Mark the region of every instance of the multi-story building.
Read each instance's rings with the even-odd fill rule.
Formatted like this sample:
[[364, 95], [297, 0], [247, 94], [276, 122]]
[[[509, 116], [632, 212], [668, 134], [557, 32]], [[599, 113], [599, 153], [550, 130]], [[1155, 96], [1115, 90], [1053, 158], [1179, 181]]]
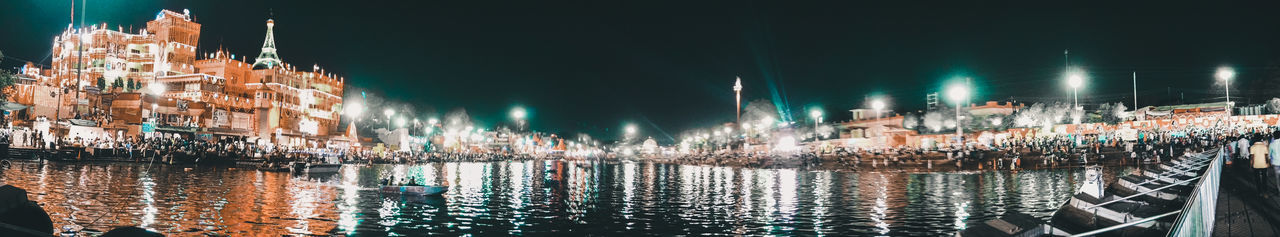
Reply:
[[262, 49], [253, 66], [254, 73], [259, 82], [245, 82], [244, 86], [246, 91], [252, 91], [258, 119], [258, 135], [264, 137], [273, 135], [278, 139], [284, 139], [285, 144], [296, 144], [303, 141], [306, 136], [328, 136], [338, 132], [343, 90], [343, 78], [325, 72], [316, 65], [311, 72], [298, 71], [295, 67], [281, 60], [277, 52], [273, 31], [275, 21], [268, 19], [267, 30]]
[[261, 52], [251, 65], [220, 49], [212, 53], [197, 54], [201, 25], [194, 22], [187, 11], [177, 12], [162, 9], [144, 30], [109, 29], [105, 24], [68, 29], [54, 39], [51, 69], [44, 71], [37, 69], [23, 70], [32, 80], [15, 93], [18, 101], [36, 105], [34, 116], [68, 118], [76, 113], [62, 107], [78, 103], [82, 113], [91, 105], [98, 105], [116, 118], [111, 124], [100, 124], [138, 134], [143, 123], [153, 123], [160, 132], [211, 133], [221, 135], [259, 138], [259, 142], [269, 142], [296, 146], [342, 134], [338, 132], [343, 90], [343, 78], [313, 66], [311, 71], [301, 71], [280, 59], [275, 46], [273, 31], [274, 21], [268, 19], [266, 35]]
[[199, 34], [200, 24], [191, 21], [189, 14], [163, 10], [157, 14], [155, 19], [147, 23], [148, 28], [131, 33], [118, 26], [116, 30], [109, 29], [105, 24], [88, 26], [77, 29], [69, 28], [53, 40], [52, 75], [61, 85], [77, 85], [81, 87], [96, 86], [97, 79], [102, 78], [106, 85], [114, 85], [116, 80], [133, 80], [138, 84], [146, 84], [161, 76], [193, 73]]

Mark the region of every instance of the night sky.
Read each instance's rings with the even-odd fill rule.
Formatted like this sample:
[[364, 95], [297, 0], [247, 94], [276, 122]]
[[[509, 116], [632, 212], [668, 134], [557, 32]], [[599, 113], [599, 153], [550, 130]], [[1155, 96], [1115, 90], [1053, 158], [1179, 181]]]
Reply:
[[[645, 134], [666, 142], [682, 130], [733, 121], [733, 78], [741, 75], [745, 88], [742, 100], [773, 99], [772, 87], [799, 121], [811, 106], [821, 106], [829, 113], [828, 121], [849, 119], [847, 110], [864, 105], [866, 96], [888, 95], [891, 108], [898, 111], [922, 110], [926, 93], [938, 90], [955, 77], [971, 77], [980, 89], [974, 101], [995, 100], [1043, 101], [1070, 100], [1071, 93], [1063, 81], [1064, 50], [1070, 50], [1070, 63], [1090, 73], [1080, 99], [1086, 104], [1122, 101], [1132, 108], [1132, 73], [1137, 71], [1140, 105], [1221, 100], [1223, 88], [1211, 78], [1215, 68], [1228, 64], [1239, 73], [1231, 94], [1255, 103], [1278, 94], [1259, 89], [1275, 83], [1280, 57], [1280, 18], [1276, 5], [1171, 5], [1157, 1], [1127, 5], [1057, 1], [1044, 5], [975, 4], [939, 5], [910, 0], [906, 5], [876, 5], [840, 1], [833, 3], [734, 1], [512, 1], [224, 1], [90, 0], [86, 22], [140, 28], [161, 9], [189, 9], [202, 26], [201, 53], [222, 47], [238, 55], [256, 56], [262, 43], [266, 20], [273, 11], [276, 22], [276, 40], [282, 59], [304, 70], [314, 63], [348, 78], [347, 98], [357, 97], [361, 91], [414, 105], [423, 118], [461, 107], [487, 126], [504, 122], [513, 104], [532, 109], [532, 128], [571, 135], [583, 131], [607, 139], [619, 134], [623, 123], [635, 122]], [[3, 68], [13, 68], [24, 59], [48, 64], [51, 39], [69, 24], [69, 1], [39, 0], [6, 0], [0, 10], [0, 48], [7, 57]]]

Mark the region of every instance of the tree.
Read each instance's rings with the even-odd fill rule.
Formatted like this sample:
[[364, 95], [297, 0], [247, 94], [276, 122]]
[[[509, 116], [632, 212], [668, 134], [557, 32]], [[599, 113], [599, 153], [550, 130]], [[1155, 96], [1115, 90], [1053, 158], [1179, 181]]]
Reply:
[[[16, 75], [12, 74], [6, 70], [0, 69], [0, 100], [7, 100], [8, 95], [9, 95], [8, 91], [16, 82]], [[0, 62], [2, 62], [4, 57], [2, 52], [0, 52]]]
[[124, 83], [122, 78], [117, 78], [112, 82], [111, 87], [116, 88], [124, 89]]
[[97, 78], [97, 87], [101, 90], [105, 90], [106, 88], [106, 82], [104, 77], [101, 77]]
[[127, 91], [132, 91], [136, 89], [135, 86], [135, 82], [132, 78], [128, 78], [130, 79], [127, 79]]
[[7, 101], [9, 94], [9, 90], [16, 82], [16, 75], [13, 74], [5, 70], [0, 70], [0, 101]]
[[1090, 121], [1093, 122], [1100, 122], [1110, 124], [1115, 124], [1123, 121], [1125, 112], [1127, 108], [1123, 103], [1118, 102], [1114, 103], [1105, 103], [1099, 106], [1096, 112], [1094, 112], [1098, 115], [1096, 121]]

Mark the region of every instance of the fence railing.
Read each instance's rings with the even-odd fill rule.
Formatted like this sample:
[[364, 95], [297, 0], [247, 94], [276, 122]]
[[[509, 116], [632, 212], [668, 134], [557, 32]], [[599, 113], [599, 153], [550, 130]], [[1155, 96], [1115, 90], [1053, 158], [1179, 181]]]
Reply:
[[1224, 160], [1224, 151], [1220, 147], [1216, 156], [1211, 162], [1209, 167], [1203, 175], [1183, 208], [1181, 213], [1171, 229], [1168, 236], [1210, 236], [1213, 229], [1214, 219], [1221, 177], [1221, 172]]

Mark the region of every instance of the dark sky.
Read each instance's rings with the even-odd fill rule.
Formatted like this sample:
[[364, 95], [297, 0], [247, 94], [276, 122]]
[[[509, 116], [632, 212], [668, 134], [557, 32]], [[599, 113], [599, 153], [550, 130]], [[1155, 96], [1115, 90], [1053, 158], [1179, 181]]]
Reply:
[[[1060, 78], [1064, 67], [1063, 50], [1071, 50], [1071, 63], [1088, 71], [1090, 78], [1081, 94], [1083, 104], [1123, 101], [1132, 108], [1131, 73], [1137, 71], [1141, 104], [1169, 103], [1170, 94], [1184, 94], [1189, 103], [1221, 98], [1222, 87], [1211, 80], [1214, 69], [1222, 65], [1235, 66], [1239, 76], [1233, 85], [1266, 83], [1280, 51], [1280, 18], [1275, 5], [1204, 3], [1221, 5], [1169, 5], [1162, 1], [1131, 3], [1060, 1], [1038, 5], [986, 4], [969, 1], [953, 5], [926, 4], [922, 1], [897, 1], [904, 5], [876, 5], [846, 1], [823, 3], [804, 1], [512, 1], [124, 1], [90, 0], [87, 22], [140, 27], [160, 9], [190, 10], [202, 26], [201, 52], [221, 46], [240, 56], [258, 54], [270, 8], [275, 12], [277, 45], [282, 59], [303, 68], [314, 63], [348, 78], [348, 98], [363, 91], [416, 105], [422, 113], [440, 114], [464, 106], [472, 116], [490, 125], [504, 121], [512, 104], [533, 108], [532, 128], [569, 134], [582, 131], [606, 138], [616, 135], [623, 123], [634, 122], [653, 137], [733, 120], [733, 78], [744, 78], [744, 101], [772, 98], [769, 88], [775, 88], [799, 120], [810, 106], [822, 106], [834, 120], [849, 119], [846, 110], [862, 105], [866, 95], [889, 95], [891, 108], [901, 111], [922, 109], [925, 93], [938, 90], [950, 79], [968, 75], [980, 88], [975, 101], [1013, 98], [1021, 100], [1070, 100], [1070, 93]], [[4, 67], [13, 68], [17, 59], [48, 62], [51, 38], [68, 24], [69, 1], [7, 0], [0, 12], [0, 48], [7, 56]], [[1247, 85], [1232, 93], [1249, 94]]]

